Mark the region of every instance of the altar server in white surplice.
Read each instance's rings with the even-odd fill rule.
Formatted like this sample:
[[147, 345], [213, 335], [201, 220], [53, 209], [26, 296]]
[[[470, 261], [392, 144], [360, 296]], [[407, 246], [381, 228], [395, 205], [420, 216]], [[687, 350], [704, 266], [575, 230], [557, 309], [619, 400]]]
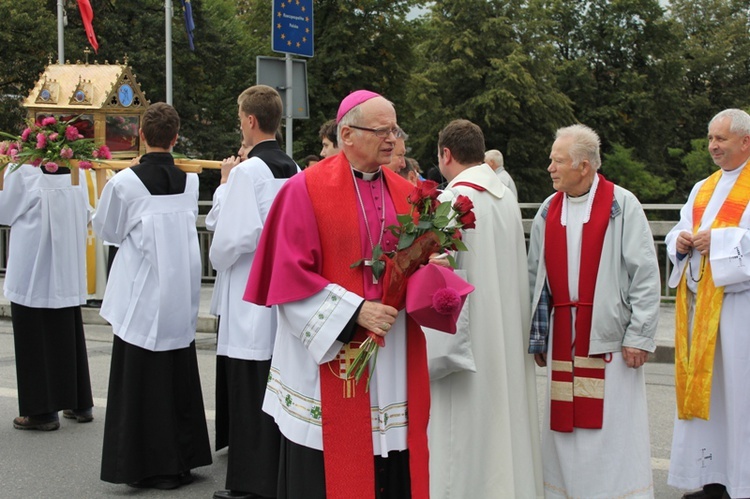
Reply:
[[210, 254], [212, 265], [222, 276], [214, 292], [219, 293], [217, 314], [220, 318], [217, 345], [217, 426], [216, 449], [228, 446], [226, 489], [215, 492], [214, 499], [229, 499], [241, 497], [276, 497], [280, 441], [279, 431], [272, 417], [262, 411], [262, 406], [269, 372], [276, 329], [276, 309], [252, 304], [242, 299], [262, 230], [271, 205], [278, 191], [287, 179], [299, 171], [296, 163], [282, 151], [274, 137], [283, 113], [282, 100], [276, 90], [263, 84], [247, 88], [238, 98], [239, 114], [244, 143], [249, 147], [248, 159], [231, 168], [223, 168], [221, 183], [214, 198], [218, 203], [210, 212], [214, 233]]
[[728, 109], [717, 114], [708, 125], [708, 148], [714, 162], [721, 169], [695, 185], [681, 212], [680, 221], [666, 237], [667, 252], [675, 266], [668, 284], [677, 288], [675, 354], [676, 369], [677, 415], [675, 419], [668, 484], [683, 489], [703, 489], [683, 496], [688, 499], [749, 498], [750, 494], [750, 396], [747, 383], [750, 378], [750, 265], [745, 260], [750, 252], [750, 168], [750, 115], [740, 109]]
[[547, 400], [542, 439], [545, 497], [565, 499], [572, 497], [610, 499], [622, 497], [648, 499], [654, 496], [651, 466], [645, 379], [642, 366], [655, 348], [654, 339], [660, 306], [660, 278], [653, 240], [648, 222], [640, 204], [632, 193], [606, 180], [598, 171], [601, 164], [599, 136], [584, 124], [558, 129], [551, 152], [548, 170], [557, 193], [545, 200], [534, 219], [530, 241], [529, 270], [533, 317], [529, 352], [534, 354], [538, 365], [548, 367]]
[[142, 119], [141, 138], [146, 144], [146, 152], [139, 164], [119, 173], [105, 185], [93, 222], [94, 229], [101, 238], [119, 246], [106, 288], [101, 314], [112, 325], [114, 333], [101, 471], [101, 480], [144, 488], [172, 489], [192, 482], [191, 469], [212, 463], [194, 341], [199, 302], [201, 261], [196, 227], [198, 191], [198, 175], [184, 173], [175, 166], [171, 151], [177, 139], [179, 116], [171, 105], [157, 103], [149, 106]]
[[431, 382], [432, 402], [430, 424], [430, 455], [431, 499], [500, 498], [531, 499], [543, 496], [539, 429], [534, 361], [526, 352], [529, 330], [528, 278], [523, 227], [516, 198], [488, 165], [483, 164], [485, 143], [481, 128], [466, 120], [455, 120], [439, 132], [438, 157], [440, 172], [450, 181], [439, 200], [446, 201], [463, 194], [473, 201], [477, 227], [464, 231], [463, 238], [468, 250], [456, 254], [457, 267], [467, 272], [466, 280], [476, 287], [469, 302], [469, 327], [476, 372], [458, 371]]
[[16, 429], [55, 430], [59, 428], [58, 410], [66, 410], [66, 416], [88, 421], [93, 418], [91, 410], [93, 404], [83, 326], [80, 307], [86, 300], [85, 261], [86, 228], [89, 216], [86, 192], [83, 186], [71, 186], [70, 169], [61, 167], [53, 171], [47, 171], [46, 166], [36, 167], [27, 164], [10, 173], [5, 169], [5, 187], [0, 192], [0, 224], [11, 226], [10, 246], [3, 292], [11, 305], [20, 416], [13, 420]]

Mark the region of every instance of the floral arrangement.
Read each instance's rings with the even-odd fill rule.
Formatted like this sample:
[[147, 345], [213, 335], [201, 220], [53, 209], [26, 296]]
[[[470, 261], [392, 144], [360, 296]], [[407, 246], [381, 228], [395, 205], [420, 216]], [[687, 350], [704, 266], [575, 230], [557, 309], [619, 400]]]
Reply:
[[[397, 216], [398, 225], [387, 227], [398, 239], [397, 251], [385, 254], [380, 245], [376, 245], [373, 251], [373, 275], [378, 279], [383, 278], [383, 294], [381, 302], [399, 309], [403, 308], [408, 278], [423, 265], [428, 263], [430, 256], [436, 253], [445, 254], [451, 266], [456, 268], [456, 261], [449, 251], [463, 251], [467, 249], [461, 238], [461, 230], [475, 228], [476, 217], [472, 210], [474, 205], [469, 197], [459, 194], [452, 203], [448, 200], [440, 203], [438, 185], [435, 181], [426, 180], [414, 188], [407, 200], [411, 207], [410, 213]], [[347, 376], [353, 375], [358, 382], [371, 358], [373, 358], [372, 370], [376, 362], [378, 348], [385, 345], [385, 339], [368, 330], [367, 338], [362, 344], [359, 352], [347, 371]], [[361, 265], [364, 260], [352, 263], [352, 267]]]
[[61, 166], [69, 167], [72, 161], [77, 161], [78, 168], [89, 169], [93, 166], [92, 162], [103, 159], [111, 159], [110, 149], [106, 145], [96, 146], [93, 139], [85, 139], [76, 125], [78, 116], [64, 122], [52, 116], [42, 118], [35, 122], [30, 122], [20, 135], [14, 136], [0, 131], [0, 136], [11, 139], [0, 143], [0, 171], [10, 164], [10, 173], [22, 164], [30, 164], [37, 167], [43, 165], [48, 172], [55, 172]]

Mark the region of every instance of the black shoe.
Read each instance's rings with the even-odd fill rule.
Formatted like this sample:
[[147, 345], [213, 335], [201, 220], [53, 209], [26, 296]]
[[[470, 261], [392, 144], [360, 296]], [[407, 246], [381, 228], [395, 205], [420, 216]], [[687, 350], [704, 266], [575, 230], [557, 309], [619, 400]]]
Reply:
[[708, 484], [703, 486], [702, 490], [699, 490], [691, 493], [687, 493], [682, 496], [682, 499], [728, 499], [728, 495], [726, 492], [726, 487], [721, 484]]
[[53, 413], [50, 415], [28, 416], [21, 416], [14, 418], [13, 423], [14, 428], [24, 430], [53, 431], [59, 429], [60, 425], [57, 413]]
[[219, 490], [214, 493], [213, 498], [216, 499], [255, 499], [260, 497], [256, 495], [248, 492], [237, 491], [233, 490]]
[[93, 421], [94, 417], [93, 415], [92, 408], [90, 408], [83, 410], [63, 410], [63, 417], [69, 419], [76, 419], [78, 423], [85, 423]]
[[143, 479], [139, 481], [128, 483], [128, 486], [136, 488], [149, 488], [163, 490], [171, 490], [180, 487], [182, 484], [179, 478], [180, 475], [158, 475]]
[[190, 470], [178, 474], [178, 479], [180, 483], [180, 485], [188, 485], [194, 482], [194, 478]]

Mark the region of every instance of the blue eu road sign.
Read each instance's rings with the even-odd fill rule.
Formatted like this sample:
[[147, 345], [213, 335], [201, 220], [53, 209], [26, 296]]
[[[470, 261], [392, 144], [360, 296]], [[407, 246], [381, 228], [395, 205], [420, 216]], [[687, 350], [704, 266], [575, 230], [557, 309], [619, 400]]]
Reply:
[[312, 57], [314, 52], [313, 35], [313, 0], [273, 0], [272, 39], [272, 50], [276, 52], [295, 54], [301, 56]]

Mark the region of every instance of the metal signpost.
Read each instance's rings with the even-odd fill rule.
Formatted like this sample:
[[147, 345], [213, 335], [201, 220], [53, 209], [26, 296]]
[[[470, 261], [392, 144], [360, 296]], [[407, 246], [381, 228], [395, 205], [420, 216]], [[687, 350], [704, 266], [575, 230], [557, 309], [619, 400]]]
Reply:
[[[292, 123], [295, 109], [294, 74], [292, 54], [308, 57], [312, 57], [314, 52], [313, 33], [313, 0], [273, 0], [272, 27], [272, 51], [285, 53], [285, 84], [283, 88], [276, 87], [280, 90], [285, 90], [286, 104], [286, 153], [291, 157], [293, 153]], [[258, 71], [258, 83], [261, 83], [261, 68], [259, 60]], [[307, 102], [306, 75], [305, 77], [304, 95]]]

